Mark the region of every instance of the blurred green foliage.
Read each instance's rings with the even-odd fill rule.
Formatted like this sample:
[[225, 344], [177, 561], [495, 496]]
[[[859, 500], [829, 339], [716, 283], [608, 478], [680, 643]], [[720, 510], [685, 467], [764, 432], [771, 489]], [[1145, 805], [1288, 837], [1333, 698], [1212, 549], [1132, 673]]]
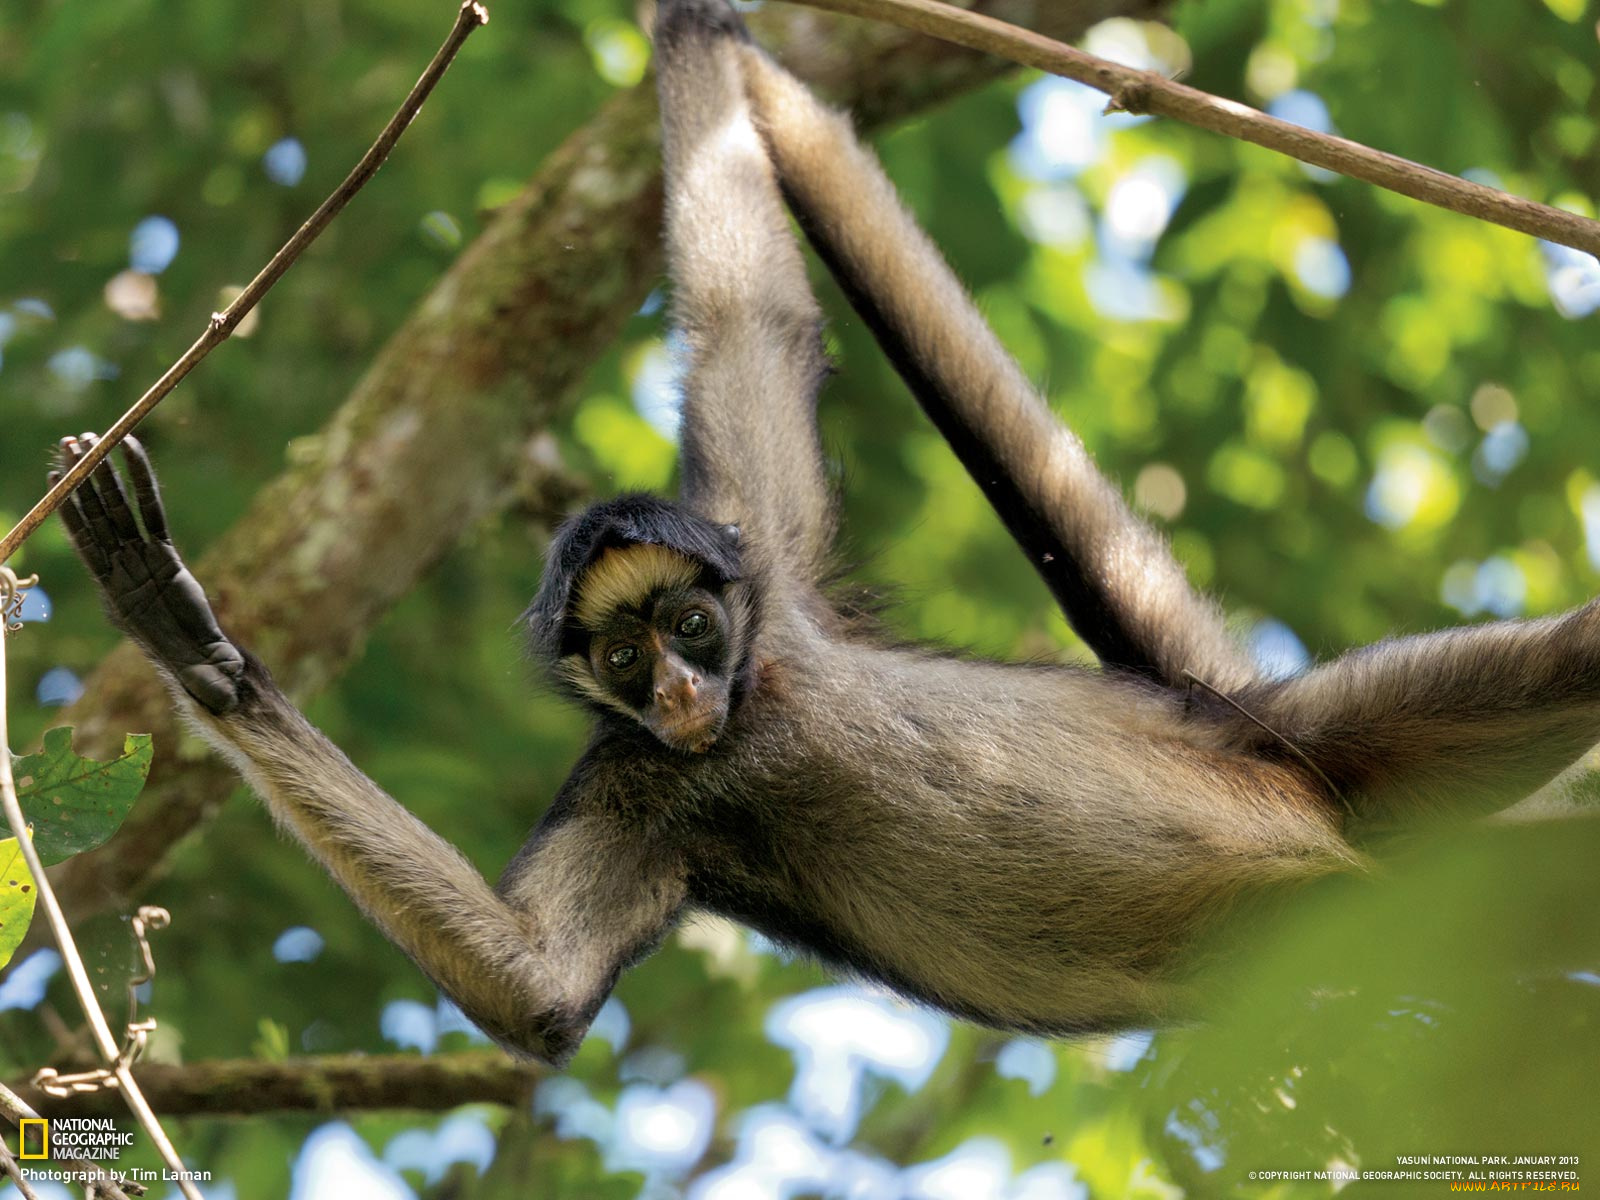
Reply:
[[[880, 144], [887, 167], [1051, 403], [1167, 530], [1196, 582], [1220, 592], [1244, 632], [1277, 621], [1315, 655], [1480, 614], [1547, 613], [1585, 601], [1596, 587], [1600, 355], [1590, 303], [1595, 265], [1548, 254], [1534, 241], [1170, 123], [1122, 122], [1079, 171], [1042, 178], [1018, 168], [1020, 77], [891, 132]], [[1600, 1154], [1590, 1082], [1600, 1054], [1599, 837], [1590, 822], [1426, 837], [1397, 851], [1376, 880], [1329, 888], [1249, 925], [1205, 1024], [1138, 1042], [1050, 1048], [1054, 1077], [1041, 1091], [994, 1068], [1005, 1038], [958, 1026], [931, 1082], [915, 1093], [874, 1083], [855, 1147], [911, 1164], [995, 1138], [1014, 1169], [1064, 1162], [1093, 1195], [1329, 1195], [1329, 1183], [1250, 1184], [1248, 1171], [1390, 1166], [1403, 1153], [1584, 1154]], [[244, 283], [364, 148], [444, 31], [448, 6], [412, 0], [253, 5], [190, 1], [27, 5], [0, 0], [0, 523], [8, 525], [39, 495], [47, 449], [59, 435], [105, 425], [193, 339], [227, 287]], [[383, 172], [262, 306], [258, 329], [218, 351], [146, 424], [180, 543], [199, 552], [337, 405], [381, 343], [483, 221], [608, 94], [639, 79], [648, 49], [622, 0], [533, 0], [497, 7]], [[1189, 0], [1173, 13], [1179, 37], [1121, 30], [1198, 87], [1258, 104], [1311, 94], [1345, 136], [1588, 213], [1598, 192], [1594, 9], [1582, 0]], [[582, 743], [582, 719], [529, 687], [508, 627], [537, 581], [540, 535], [510, 518], [480, 530], [375, 629], [364, 658], [310, 713], [370, 773], [492, 875], [520, 843]], [[174, 856], [152, 896], [175, 915], [158, 948], [158, 1054], [196, 1058], [385, 1048], [378, 1015], [393, 1000], [435, 1001], [431, 989], [242, 794]], [[823, 399], [823, 430], [846, 487], [846, 554], [863, 580], [898, 597], [890, 619], [901, 632], [1005, 657], [1082, 656], [1040, 586], [831, 287], [821, 282], [841, 369]], [[633, 1047], [667, 1049], [716, 1096], [717, 1133], [697, 1174], [729, 1158], [748, 1111], [783, 1099], [796, 1064], [763, 1027], [772, 1004], [822, 977], [713, 931], [678, 938], [621, 984]], [[647, 308], [595, 372], [560, 444], [600, 489], [670, 486], [673, 448], [632, 402], [638, 378], [660, 352], [662, 313]], [[34, 744], [53, 714], [30, 694], [57, 667], [84, 675], [116, 641], [54, 525], [34, 537], [17, 566], [40, 573], [55, 615], [13, 642], [11, 727], [19, 749]], [[315, 1119], [179, 1123], [184, 1152], [250, 1197], [285, 1194], [291, 1160]], [[1152, 317], [1110, 316], [1095, 274], [1115, 264], [1106, 231], [1140, 199], [1122, 183], [1176, 178], [1154, 257], [1131, 256]], [[540, 1196], [635, 1196], [640, 1176], [613, 1172], [590, 1141], [553, 1142], [542, 1117], [528, 1167]], [[31, 1068], [55, 1048], [34, 1011], [0, 1011], [0, 1074]], [[591, 1039], [572, 1072], [600, 1105], [614, 1104], [639, 1062]], [[164, 271], [129, 281], [130, 236], [151, 215], [168, 218], [181, 240]], [[291, 926], [314, 926], [323, 948], [311, 961], [277, 961], [274, 941]], [[86, 931], [106, 974], [126, 957], [126, 931], [108, 919]], [[355, 1123], [378, 1150], [418, 1120], [382, 1114]], [[288, 138], [304, 152], [303, 178], [267, 154]], [[1402, 1185], [1354, 1184], [1350, 1194], [1409, 1194]], [[71, 1009], [59, 977], [46, 1003]]]

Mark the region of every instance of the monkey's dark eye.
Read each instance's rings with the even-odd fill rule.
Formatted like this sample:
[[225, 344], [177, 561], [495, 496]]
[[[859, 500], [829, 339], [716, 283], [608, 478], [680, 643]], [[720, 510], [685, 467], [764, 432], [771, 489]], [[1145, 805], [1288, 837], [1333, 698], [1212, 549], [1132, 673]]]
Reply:
[[677, 631], [680, 636], [692, 638], [703, 635], [709, 627], [709, 620], [704, 613], [696, 610], [685, 614], [680, 620], [677, 627]]
[[620, 646], [611, 650], [607, 656], [607, 662], [613, 670], [621, 671], [625, 670], [634, 664], [638, 657], [638, 649], [632, 646]]

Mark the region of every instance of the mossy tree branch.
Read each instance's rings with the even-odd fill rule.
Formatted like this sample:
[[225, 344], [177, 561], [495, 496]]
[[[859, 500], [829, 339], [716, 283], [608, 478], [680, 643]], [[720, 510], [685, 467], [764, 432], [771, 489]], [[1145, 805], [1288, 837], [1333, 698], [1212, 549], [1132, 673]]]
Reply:
[[[527, 1105], [536, 1082], [549, 1072], [538, 1065], [513, 1061], [498, 1051], [486, 1050], [432, 1055], [339, 1055], [270, 1061], [256, 1060], [201, 1061], [179, 1065], [142, 1062], [132, 1071], [152, 1108], [162, 1116], [243, 1116], [267, 1113], [302, 1112], [329, 1113], [378, 1110], [444, 1111], [469, 1103], [500, 1104], [515, 1108]], [[126, 1106], [113, 1089], [56, 1098], [25, 1082], [17, 1082], [11, 1089], [41, 1116], [121, 1116]]]

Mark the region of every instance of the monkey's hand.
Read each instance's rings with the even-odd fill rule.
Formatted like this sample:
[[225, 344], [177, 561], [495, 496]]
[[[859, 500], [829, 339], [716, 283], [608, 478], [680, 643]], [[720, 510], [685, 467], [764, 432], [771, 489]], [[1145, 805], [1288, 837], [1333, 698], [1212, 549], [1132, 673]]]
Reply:
[[[130, 435], [122, 444], [126, 472], [138, 504], [138, 520], [120, 478], [107, 458], [59, 509], [73, 546], [98, 583], [113, 621], [133, 638], [158, 666], [172, 676], [196, 702], [215, 715], [238, 707], [245, 657], [220, 629], [202, 587], [187, 568], [171, 542], [154, 472], [140, 444]], [[79, 438], [62, 438], [59, 458], [65, 468], [80, 460], [98, 438], [88, 432]], [[61, 476], [59, 469], [49, 475], [52, 486]]]

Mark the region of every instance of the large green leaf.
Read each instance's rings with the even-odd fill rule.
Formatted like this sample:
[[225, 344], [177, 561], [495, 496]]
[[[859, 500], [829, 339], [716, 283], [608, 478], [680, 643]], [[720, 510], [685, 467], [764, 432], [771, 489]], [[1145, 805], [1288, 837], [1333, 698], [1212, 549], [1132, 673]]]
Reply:
[[42, 751], [13, 760], [24, 816], [34, 829], [33, 840], [47, 866], [102, 844], [119, 828], [144, 785], [154, 752], [149, 734], [126, 735], [122, 756], [104, 763], [78, 756], [72, 751], [71, 727], [57, 727], [44, 733]]
[[0, 839], [0, 968], [7, 964], [21, 942], [30, 924], [36, 901], [36, 890], [32, 876], [20, 851], [18, 839]]

